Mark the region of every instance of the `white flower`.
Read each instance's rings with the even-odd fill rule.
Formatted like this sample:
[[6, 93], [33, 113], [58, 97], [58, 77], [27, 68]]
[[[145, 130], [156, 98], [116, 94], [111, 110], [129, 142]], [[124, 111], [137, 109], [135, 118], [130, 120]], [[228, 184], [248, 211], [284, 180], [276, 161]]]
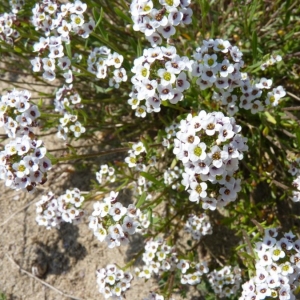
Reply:
[[84, 127], [83, 127], [79, 121], [76, 121], [75, 124], [70, 126], [70, 130], [74, 132], [74, 136], [77, 137], [78, 137], [83, 133], [86, 131]]
[[226, 53], [228, 52], [228, 48], [231, 46], [229, 42], [230, 41], [225, 41], [221, 39], [217, 39], [214, 41], [214, 45], [213, 50], [218, 51], [222, 51], [220, 52]]
[[124, 232], [128, 232], [131, 235], [135, 233], [136, 229], [140, 224], [140, 223], [136, 221], [132, 218], [128, 216], [124, 216], [126, 217], [124, 218], [122, 228]]
[[34, 59], [30, 60], [31, 63], [33, 68], [33, 72], [39, 72], [41, 69], [41, 61], [39, 57], [35, 57]]
[[267, 79], [263, 77], [263, 78], [260, 79], [260, 82], [255, 85], [257, 87], [255, 88], [262, 89], [270, 89], [272, 84], [272, 80], [271, 79]]
[[177, 76], [176, 83], [176, 88], [177, 90], [182, 92], [183, 91], [187, 89], [189, 89], [190, 85], [191, 84], [187, 81], [186, 77], [186, 73], [182, 72]]
[[165, 26], [161, 26], [156, 30], [166, 39], [170, 38], [170, 36], [174, 35], [176, 31], [174, 26], [173, 26], [169, 23], [168, 22]]
[[42, 59], [43, 65], [43, 69], [46, 71], [54, 71], [55, 69], [55, 59], [53, 58], [46, 58], [48, 57]]
[[207, 195], [206, 188], [207, 190], [207, 184], [204, 182], [199, 183], [197, 182], [192, 182], [190, 185], [191, 190], [190, 193], [189, 200], [193, 202], [198, 202], [199, 200], [199, 198], [205, 198]]
[[16, 163], [15, 162], [12, 166], [15, 171], [16, 171], [16, 175], [18, 178], [22, 178], [27, 175], [28, 175], [30, 171], [26, 166], [26, 162], [25, 164], [24, 160], [19, 161], [21, 162]]
[[145, 148], [142, 142], [139, 142], [135, 144], [132, 146], [133, 151], [134, 150], [133, 154], [134, 152], [134, 155], [138, 155], [143, 152], [145, 152]]
[[175, 82], [176, 78], [175, 74], [170, 71], [169, 71], [165, 69], [159, 69], [157, 73], [158, 73], [158, 75], [161, 79], [161, 83], [162, 85], [166, 85], [171, 84]]
[[84, 19], [83, 15], [79, 14], [73, 14], [69, 17], [71, 17], [71, 24], [73, 28], [75, 28], [83, 25], [84, 21]]
[[183, 274], [185, 274], [187, 270], [188, 270], [190, 266], [188, 262], [186, 260], [182, 259], [181, 258], [178, 264], [177, 263], [177, 268], [180, 269]]
[[126, 214], [127, 210], [120, 202], [115, 202], [117, 203], [113, 204], [109, 211], [109, 214], [113, 217], [114, 221], [118, 221]]
[[111, 225], [108, 230], [110, 235], [113, 239], [119, 239], [124, 236], [123, 228], [122, 228], [120, 224], [113, 224], [115, 225]]
[[207, 154], [206, 153], [205, 151], [207, 146], [206, 145], [205, 143], [201, 142], [198, 144], [193, 144], [189, 145], [188, 150], [190, 154], [190, 155], [189, 159], [193, 162], [197, 162], [199, 160], [203, 160], [205, 159]]
[[228, 153], [224, 151], [223, 151], [217, 146], [213, 146], [210, 153], [208, 154], [211, 159], [212, 159], [212, 163], [216, 168], [220, 168], [223, 164], [223, 161], [227, 159], [228, 157]]
[[203, 58], [203, 62], [206, 68], [211, 69], [215, 68], [218, 64], [217, 60], [217, 56], [216, 54], [208, 55], [210, 54], [205, 54]]
[[143, 119], [146, 115], [146, 107], [143, 105], [139, 106], [137, 106], [135, 114], [137, 117], [142, 117]]
[[132, 153], [133, 154], [129, 154], [131, 155], [125, 158], [125, 162], [127, 163], [129, 168], [135, 167], [137, 163], [136, 156]]

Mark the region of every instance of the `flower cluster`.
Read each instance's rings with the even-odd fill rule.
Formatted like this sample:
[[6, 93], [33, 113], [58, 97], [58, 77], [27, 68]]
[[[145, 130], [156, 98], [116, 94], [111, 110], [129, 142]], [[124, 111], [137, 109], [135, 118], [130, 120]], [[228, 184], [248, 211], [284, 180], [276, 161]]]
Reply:
[[144, 171], [146, 167], [144, 164], [139, 162], [138, 157], [139, 155], [144, 153], [146, 150], [142, 142], [138, 142], [133, 144], [132, 147], [133, 148], [128, 151], [129, 157], [128, 155], [125, 159], [126, 164], [127, 163], [129, 168], [133, 168], [134, 167], [139, 171]]
[[[191, 61], [186, 57], [181, 57], [176, 54], [176, 48], [172, 46], [167, 47], [159, 47], [144, 49], [143, 56], [135, 59], [132, 71], [135, 75], [131, 79], [133, 86], [128, 102], [135, 111], [135, 115], [138, 117], [145, 117], [147, 112], [159, 112], [162, 102], [168, 100], [170, 103], [175, 104], [183, 99], [183, 92], [190, 87], [185, 71], [191, 71]], [[145, 106], [140, 102], [145, 99]]]
[[186, 259], [179, 259], [177, 254], [175, 248], [168, 245], [164, 240], [160, 239], [155, 240], [151, 239], [146, 243], [145, 247], [145, 251], [142, 258], [145, 264], [142, 269], [136, 268], [135, 270], [138, 277], [143, 278], [149, 279], [153, 274], [157, 275], [172, 270], [179, 270], [180, 274], [180, 280], [181, 284], [185, 284], [194, 285], [199, 283], [203, 274], [208, 273], [208, 269], [205, 262], [201, 263], [197, 263], [191, 262]]
[[97, 172], [96, 173], [96, 178], [100, 185], [101, 184], [103, 183], [103, 181], [115, 182], [116, 177], [115, 173], [115, 169], [112, 167], [108, 167], [108, 165], [106, 164], [100, 166], [100, 170]]
[[110, 264], [103, 268], [96, 271], [97, 279], [97, 283], [99, 287], [99, 292], [104, 295], [105, 299], [110, 298], [117, 299], [121, 300], [125, 298], [124, 293], [130, 288], [131, 282], [133, 278], [132, 274], [129, 272], [124, 272], [120, 269], [117, 268], [114, 264]]
[[[124, 59], [122, 55], [118, 54], [117, 52], [111, 53], [111, 49], [105, 46], [100, 47], [96, 47], [90, 54], [87, 61], [88, 65], [87, 69], [90, 73], [94, 74], [97, 78], [102, 79], [106, 78], [108, 75], [108, 71], [113, 74], [111, 78], [110, 76], [109, 82], [109, 86], [118, 88], [120, 83], [127, 81], [127, 74], [125, 69], [121, 67]], [[114, 68], [114, 71], [110, 70], [110, 66]]]
[[281, 300], [296, 299], [293, 293], [299, 286], [300, 278], [300, 240], [295, 238], [295, 235], [291, 232], [285, 233], [281, 239], [276, 228], [275, 228], [265, 230], [265, 235], [262, 241], [256, 243], [255, 251], [258, 258], [255, 265], [256, 269], [255, 276], [243, 285], [243, 289], [242, 296], [238, 299], [242, 300], [274, 298]]
[[264, 70], [270, 66], [271, 66], [281, 61], [282, 61], [282, 57], [279, 55], [270, 55], [270, 57], [262, 64], [260, 68], [262, 69], [260, 70]]
[[58, 120], [60, 120], [60, 124], [58, 127], [58, 131], [57, 136], [65, 140], [67, 139], [67, 136], [68, 132], [72, 132], [74, 136], [78, 138], [83, 133], [86, 131], [85, 127], [83, 127], [81, 123], [77, 120], [77, 116], [69, 113], [64, 113], [64, 115], [63, 117]]
[[55, 111], [62, 113], [65, 113], [69, 111], [66, 108], [72, 109], [76, 109], [84, 107], [81, 103], [81, 98], [78, 92], [74, 89], [72, 85], [63, 85], [63, 87], [59, 88], [56, 92], [55, 98], [54, 101]]
[[[207, 276], [216, 296], [221, 298], [226, 297], [230, 297], [235, 296], [238, 292], [240, 288], [242, 278], [241, 277], [241, 272], [240, 268], [236, 267], [232, 270], [231, 266], [226, 266], [220, 270], [219, 271], [215, 270], [209, 273]], [[250, 297], [249, 299], [254, 299]]]
[[213, 86], [215, 90], [213, 97], [214, 100], [221, 101], [222, 105], [226, 106], [229, 115], [233, 115], [237, 112], [239, 108], [250, 110], [253, 114], [263, 110], [265, 105], [277, 106], [282, 97], [286, 94], [281, 85], [269, 92], [272, 84], [272, 79], [261, 78], [259, 82], [252, 82], [246, 73], [242, 73], [240, 70], [244, 65], [241, 52], [236, 46], [232, 46], [228, 41], [220, 39], [211, 39], [207, 41], [203, 41], [203, 45], [195, 50], [193, 56], [195, 60], [192, 66], [192, 75], [198, 77], [196, 82], [202, 90], [206, 89]]
[[112, 191], [109, 196], [105, 197], [102, 201], [98, 201], [94, 203], [94, 210], [92, 214], [89, 218], [89, 227], [93, 230], [94, 234], [101, 242], [105, 241], [110, 249], [121, 245], [125, 245], [129, 243], [128, 235], [132, 235], [140, 228], [140, 223], [138, 219], [141, 213], [140, 210], [135, 207], [135, 205], [131, 204], [126, 209], [121, 203], [116, 200], [118, 194]]
[[2, 96], [0, 102], [0, 126], [3, 127], [6, 133], [11, 139], [5, 146], [4, 150], [0, 152], [0, 178], [6, 181], [6, 185], [15, 190], [26, 189], [31, 192], [34, 191], [35, 187], [38, 183], [42, 184], [46, 182], [46, 173], [51, 167], [51, 162], [46, 156], [47, 151], [41, 140], [37, 140], [31, 129], [37, 125], [36, 121], [40, 114], [37, 106], [30, 103], [30, 99], [31, 95], [29, 91], [25, 90], [22, 91], [14, 90]]
[[292, 175], [293, 176], [297, 176], [296, 179], [295, 178], [292, 183], [293, 187], [297, 190], [292, 192], [292, 198], [291, 198], [293, 202], [299, 202], [300, 200], [300, 158], [296, 158], [294, 162], [290, 165], [289, 171]]
[[55, 67], [58, 66], [63, 73], [66, 83], [71, 83], [73, 80], [73, 76], [70, 57], [65, 56], [63, 43], [70, 44], [70, 34], [73, 33], [86, 39], [93, 30], [95, 26], [95, 22], [91, 19], [86, 23], [83, 14], [86, 11], [87, 5], [77, 0], [73, 3], [60, 4], [56, 1], [48, 0], [43, 0], [41, 4], [37, 3], [33, 9], [32, 24], [35, 26], [36, 30], [42, 30], [46, 37], [40, 37], [39, 41], [35, 43], [33, 47], [35, 52], [38, 52], [38, 56], [31, 60], [34, 72], [38, 72], [43, 71], [43, 78], [52, 82], [56, 77]]
[[235, 178], [235, 174], [238, 169], [239, 160], [243, 159], [243, 152], [248, 150], [246, 143], [247, 139], [238, 134], [241, 130], [240, 126], [236, 124], [234, 118], [225, 117], [221, 112], [206, 113], [203, 109], [198, 115], [193, 116], [190, 114], [180, 122], [179, 129], [174, 140], [174, 147], [173, 152], [179, 160], [183, 161], [184, 170], [182, 183], [188, 191], [190, 195], [188, 200], [198, 203], [201, 199], [203, 208], [213, 210], [217, 207], [222, 207], [226, 205], [230, 202], [236, 200], [237, 194], [241, 189], [240, 180]]
[[164, 182], [166, 186], [171, 186], [173, 190], [174, 189], [178, 189], [180, 187], [180, 183], [179, 179], [181, 178], [183, 170], [177, 166], [176, 165], [173, 169], [169, 168], [166, 170], [165, 171], [163, 175], [164, 177]]
[[9, 0], [9, 4], [11, 8], [11, 11], [16, 14], [20, 11], [25, 4], [25, 0]]
[[42, 0], [40, 4], [38, 2], [32, 10], [33, 15], [31, 21], [37, 31], [39, 30], [43, 31], [46, 36], [50, 36], [52, 32], [60, 36], [63, 42], [70, 43], [70, 33], [74, 33], [84, 38], [87, 38], [94, 28], [95, 24], [91, 18], [89, 22], [85, 22], [84, 13], [87, 9], [87, 5], [81, 1], [77, 0], [73, 3], [68, 2], [64, 4], [57, 3], [57, 1], [51, 0]]
[[203, 213], [199, 217], [195, 215], [190, 215], [185, 225], [184, 230], [186, 232], [191, 234], [193, 239], [197, 241], [201, 241], [199, 240], [205, 235], [212, 234], [212, 228], [211, 224], [207, 215]]
[[8, 44], [11, 45], [13, 44], [14, 40], [15, 39], [19, 37], [19, 33], [16, 29], [12, 28], [14, 27], [14, 22], [16, 21], [16, 17], [15, 13], [3, 13], [5, 14], [0, 14], [0, 40], [2, 40]]
[[78, 137], [85, 132], [85, 129], [79, 121], [76, 114], [73, 113], [84, 106], [81, 103], [81, 98], [78, 92], [74, 89], [72, 85], [65, 85], [56, 91], [56, 95], [54, 100], [55, 110], [56, 111], [64, 115], [59, 119], [60, 123], [58, 129], [57, 136], [62, 139], [66, 140], [69, 133], [73, 133], [74, 137]]
[[145, 0], [133, 0], [130, 7], [130, 11], [132, 19], [134, 23], [133, 28], [136, 31], [140, 31], [144, 33], [148, 41], [151, 42], [152, 48], [162, 43], [162, 35], [166, 40], [176, 33], [175, 26], [181, 25], [190, 24], [192, 21], [191, 17], [193, 12], [189, 7], [191, 1], [189, 0], [179, 1], [181, 0], [159, 0], [160, 8], [154, 8], [153, 1]]
[[36, 203], [36, 212], [37, 214], [36, 221], [39, 225], [44, 226], [48, 229], [53, 228], [60, 228], [60, 223], [65, 222], [77, 224], [82, 220], [85, 214], [83, 210], [81, 209], [84, 198], [81, 194], [80, 190], [76, 188], [72, 190], [67, 190], [66, 193], [58, 197], [55, 196], [52, 192], [48, 192], [48, 194], [42, 196], [41, 200]]

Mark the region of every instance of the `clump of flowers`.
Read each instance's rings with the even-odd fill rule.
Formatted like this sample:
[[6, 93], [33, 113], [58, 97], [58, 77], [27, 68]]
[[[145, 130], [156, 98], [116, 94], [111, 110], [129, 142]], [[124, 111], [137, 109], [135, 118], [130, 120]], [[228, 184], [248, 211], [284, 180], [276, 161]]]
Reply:
[[[191, 65], [190, 60], [186, 57], [180, 57], [176, 52], [176, 48], [172, 46], [167, 47], [158, 47], [146, 49], [143, 52], [143, 56], [135, 59], [132, 71], [135, 75], [131, 79], [133, 86], [128, 102], [135, 111], [135, 115], [138, 117], [145, 117], [147, 113], [155, 112], [159, 112], [162, 102], [168, 101], [174, 105], [183, 99], [183, 92], [190, 87], [185, 71], [191, 70]], [[145, 100], [145, 106], [141, 101]]]
[[93, 30], [95, 26], [95, 22], [91, 18], [87, 23], [85, 20], [84, 13], [88, 5], [78, 0], [73, 3], [60, 4], [55, 1], [44, 0], [40, 3], [38, 2], [32, 10], [33, 14], [31, 21], [36, 30], [40, 30], [44, 32], [45, 37], [41, 36], [38, 42], [33, 45], [34, 52], [38, 52], [38, 56], [31, 60], [32, 67], [34, 72], [38, 72], [43, 71], [43, 78], [52, 82], [56, 77], [56, 66], [58, 66], [63, 73], [66, 83], [71, 83], [73, 80], [70, 57], [65, 56], [63, 42], [68, 45], [70, 42], [70, 34], [74, 34], [86, 39]]
[[296, 191], [292, 191], [292, 196], [291, 198], [293, 202], [299, 202], [300, 200], [300, 158], [296, 158], [293, 163], [291, 163], [289, 170], [292, 176], [296, 176], [296, 179], [293, 180], [292, 184]]
[[125, 159], [126, 164], [127, 163], [129, 168], [134, 168], [138, 171], [144, 171], [146, 167], [146, 165], [142, 163], [139, 162], [139, 156], [146, 152], [146, 149], [143, 143], [141, 142], [137, 142], [139, 143], [133, 143], [131, 148], [128, 152], [129, 156], [128, 155]]
[[132, 274], [129, 272], [124, 272], [113, 264], [110, 264], [103, 268], [96, 271], [97, 281], [99, 288], [99, 292], [104, 295], [105, 299], [110, 298], [116, 299], [120, 299], [120, 300], [125, 298], [125, 292], [130, 288], [131, 282], [133, 278]]
[[147, 39], [151, 44], [152, 48], [162, 43], [162, 37], [166, 39], [170, 38], [176, 32], [175, 27], [179, 25], [190, 24], [192, 21], [191, 17], [193, 12], [189, 6], [191, 1], [189, 0], [179, 1], [181, 0], [160, 0], [159, 2], [161, 6], [155, 9], [153, 1], [137, 0], [133, 0], [130, 6], [131, 17], [134, 23], [133, 28], [136, 31], [140, 31], [144, 33]]
[[99, 183], [100, 184], [102, 184], [104, 182], [115, 182], [116, 177], [115, 173], [115, 169], [112, 167], [110, 167], [106, 164], [104, 164], [100, 166], [100, 170], [97, 172], [96, 173], [96, 178]]
[[255, 267], [255, 276], [243, 285], [243, 291], [240, 300], [249, 299], [265, 299], [270, 297], [282, 300], [291, 299], [296, 299], [294, 292], [299, 286], [300, 278], [299, 266], [300, 258], [300, 241], [291, 231], [280, 236], [276, 228], [271, 229], [266, 229], [263, 240], [257, 243], [255, 249], [257, 256]]
[[141, 213], [140, 210], [135, 207], [135, 205], [131, 204], [126, 208], [121, 203], [116, 200], [118, 193], [112, 191], [109, 196], [105, 197], [102, 201], [98, 201], [94, 203], [94, 210], [92, 214], [89, 218], [89, 227], [93, 230], [94, 234], [101, 242], [104, 241], [106, 242], [109, 248], [113, 248], [117, 246], [129, 244], [129, 235], [133, 235], [137, 231], [140, 226], [138, 219]]
[[9, 4], [11, 8], [11, 11], [16, 14], [20, 11], [25, 4], [25, 0], [9, 0]]
[[185, 284], [194, 285], [200, 283], [203, 274], [208, 273], [208, 269], [205, 262], [199, 263], [195, 263], [183, 258], [180, 259], [177, 254], [175, 247], [170, 246], [162, 239], [157, 239], [155, 240], [151, 239], [146, 243], [145, 247], [145, 251], [142, 258], [145, 264], [140, 271], [139, 267], [135, 270], [138, 277], [148, 279], [154, 274], [162, 276], [162, 274], [171, 270], [179, 270], [180, 276], [180, 280], [181, 284]]
[[56, 93], [54, 101], [55, 111], [63, 114], [63, 116], [59, 119], [60, 123], [58, 126], [58, 130], [57, 134], [58, 138], [66, 140], [71, 134], [77, 138], [86, 131], [84, 127], [78, 119], [76, 111], [84, 106], [81, 103], [81, 97], [78, 92], [74, 89], [72, 85], [63, 85], [63, 87], [59, 88]]
[[272, 66], [277, 63], [281, 61], [282, 61], [282, 57], [280, 55], [272, 54], [273, 55], [269, 55], [268, 59], [260, 66], [261, 70], [264, 70], [271, 66]]
[[87, 8], [87, 4], [77, 0], [73, 3], [69, 2], [64, 4], [58, 3], [57, 1], [49, 0], [43, 0], [36, 4], [32, 11], [33, 15], [32, 16], [31, 21], [37, 31], [39, 30], [43, 31], [46, 36], [49, 36], [52, 32], [57, 34], [61, 36], [62, 40], [68, 43], [70, 42], [70, 33], [73, 32], [78, 35], [84, 38], [87, 38], [93, 29], [95, 25], [94, 21], [90, 18], [88, 22], [85, 21], [84, 14]]
[[225, 117], [221, 112], [206, 113], [203, 109], [199, 114], [194, 116], [190, 114], [180, 122], [179, 129], [174, 140], [174, 147], [173, 152], [179, 160], [181, 160], [184, 166], [184, 170], [182, 183], [190, 194], [189, 200], [198, 204], [201, 200], [203, 209], [209, 209], [213, 210], [217, 207], [222, 207], [237, 199], [237, 193], [241, 190], [240, 179], [236, 179], [236, 171], [238, 171], [239, 160], [243, 159], [243, 152], [248, 150], [246, 143], [247, 139], [240, 136], [241, 126], [237, 125], [234, 118]]
[[67, 191], [62, 196], [56, 197], [52, 192], [48, 192], [48, 194], [42, 196], [41, 200], [36, 203], [36, 212], [37, 214], [36, 221], [39, 225], [44, 226], [48, 229], [53, 228], [59, 228], [62, 222], [77, 224], [82, 220], [85, 214], [84, 210], [81, 208], [85, 198], [81, 194], [80, 189], [75, 188]]
[[55, 111], [62, 113], [69, 113], [71, 109], [72, 110], [78, 109], [83, 107], [83, 104], [81, 104], [81, 97], [76, 89], [73, 88], [73, 85], [64, 85], [56, 91], [54, 101]]
[[[241, 277], [241, 271], [239, 267], [235, 267], [234, 266], [233, 271], [231, 266], [226, 266], [220, 270], [219, 271], [215, 270], [209, 273], [207, 276], [216, 296], [221, 298], [234, 296], [239, 293], [238, 292], [240, 288], [242, 278]], [[251, 296], [250, 298], [246, 298], [248, 299], [252, 299]]]
[[165, 171], [163, 177], [164, 175], [164, 182], [166, 185], [167, 186], [171, 186], [173, 190], [174, 189], [178, 189], [180, 186], [180, 181], [179, 179], [181, 178], [183, 170], [177, 166], [176, 165], [173, 169], [169, 168], [166, 170]]
[[[90, 54], [87, 61], [88, 65], [87, 69], [90, 73], [94, 74], [97, 78], [102, 79], [106, 78], [110, 72], [113, 75], [109, 79], [109, 86], [118, 88], [120, 83], [127, 81], [127, 74], [125, 69], [121, 67], [124, 59], [122, 55], [118, 54], [117, 52], [111, 53], [111, 49], [105, 46], [100, 47], [96, 47]], [[111, 70], [112, 67], [115, 70]]]
[[212, 227], [209, 218], [206, 214], [202, 213], [199, 217], [195, 215], [191, 214], [188, 219], [185, 225], [184, 230], [186, 232], [191, 234], [193, 239], [197, 241], [200, 241], [201, 237], [205, 235], [212, 234]]
[[228, 115], [233, 115], [241, 108], [251, 111], [253, 114], [263, 110], [265, 105], [277, 106], [281, 98], [286, 94], [282, 86], [278, 86], [271, 91], [272, 79], [261, 78], [258, 83], [251, 80], [246, 73], [242, 73], [241, 69], [244, 65], [242, 58], [242, 53], [236, 46], [232, 46], [229, 41], [219, 39], [203, 41], [203, 46], [196, 49], [193, 55], [195, 60], [192, 66], [193, 70], [192, 75], [198, 77], [197, 82], [200, 89], [204, 90], [213, 86], [214, 92], [213, 99], [221, 102], [227, 109]]
[[14, 27], [14, 23], [16, 22], [17, 18], [15, 13], [3, 13], [5, 14], [0, 14], [0, 39], [10, 45], [12, 45], [15, 39], [19, 37], [19, 33]]
[[4, 150], [0, 152], [0, 178], [5, 180], [5, 185], [17, 190], [26, 189], [31, 192], [34, 191], [37, 184], [42, 184], [46, 182], [46, 172], [51, 169], [51, 162], [46, 156], [47, 151], [41, 140], [36, 139], [32, 129], [37, 126], [37, 118], [41, 115], [37, 106], [30, 103], [30, 99], [31, 95], [29, 91], [25, 90], [22, 91], [14, 90], [2, 96], [0, 102], [0, 126], [3, 127], [6, 133], [11, 139], [5, 146]]

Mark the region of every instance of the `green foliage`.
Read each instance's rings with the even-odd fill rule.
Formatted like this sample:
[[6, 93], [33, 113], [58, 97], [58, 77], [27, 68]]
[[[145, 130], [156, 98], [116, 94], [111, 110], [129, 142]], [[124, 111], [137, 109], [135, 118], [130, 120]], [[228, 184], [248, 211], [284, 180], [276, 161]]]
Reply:
[[7, 299], [5, 293], [0, 292], [0, 300], [6, 300]]

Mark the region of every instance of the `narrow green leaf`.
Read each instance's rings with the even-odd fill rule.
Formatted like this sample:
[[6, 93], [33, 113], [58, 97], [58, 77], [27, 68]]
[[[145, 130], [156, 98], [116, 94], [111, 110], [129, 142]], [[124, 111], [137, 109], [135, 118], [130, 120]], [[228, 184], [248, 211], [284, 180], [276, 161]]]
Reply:
[[284, 20], [283, 25], [284, 23], [284, 27], [288, 27], [287, 26], [289, 23], [292, 12], [293, 11], [289, 9], [290, 5], [290, 0], [286, 0], [285, 5], [285, 9], [286, 11]]
[[264, 136], [268, 136], [269, 132], [269, 127], [266, 126], [266, 128], [265, 126], [262, 132], [262, 133]]
[[267, 119], [267, 121], [273, 124], [276, 124], [277, 123], [276, 120], [269, 112], [265, 111], [264, 113]]
[[176, 166], [177, 162], [177, 160], [178, 159], [174, 158], [171, 164], [171, 167], [170, 168], [172, 169]]
[[14, 46], [14, 51], [18, 53], [23, 53], [23, 50], [20, 48], [16, 46]]
[[140, 40], [138, 40], [137, 49], [137, 57], [140, 57], [142, 54], [142, 46]]
[[93, 7], [92, 11], [93, 17], [94, 20], [98, 20], [100, 16], [100, 14], [98, 14], [98, 12], [96, 8], [97, 7]]
[[153, 213], [151, 208], [149, 208], [148, 211], [148, 216], [151, 226], [153, 225]]
[[95, 29], [98, 27], [102, 20], [104, 12], [103, 13], [103, 8], [101, 7], [99, 16], [97, 18], [96, 15], [96, 8], [93, 8], [93, 11], [94, 19], [98, 21], [96, 23], [95, 25]]
[[164, 184], [160, 181], [158, 181], [155, 177], [148, 173], [144, 172], [140, 172], [141, 177], [142, 176], [148, 180], [158, 185], [159, 186], [163, 186]]
[[254, 14], [258, 11], [257, 8], [258, 1], [256, 0], [252, 1], [254, 0], [252, 0], [250, 11], [249, 18], [248, 16], [249, 24], [250, 24], [255, 20], [253, 20], [254, 18]]
[[143, 192], [138, 201], [136, 205], [136, 208], [140, 208], [144, 203], [146, 199], [146, 192]]
[[246, 252], [239, 252], [239, 255], [242, 256], [252, 262], [254, 259], [254, 257], [253, 257], [249, 254]]
[[117, 15], [122, 19], [127, 21], [128, 23], [132, 23], [132, 22], [131, 18], [120, 9], [118, 7], [114, 7], [114, 10]]
[[202, 18], [205, 18], [207, 15], [210, 7], [208, 1], [206, 0], [201, 0], [200, 4], [201, 10]]
[[295, 130], [297, 140], [297, 144], [299, 148], [300, 146], [300, 128], [297, 128], [296, 132]]
[[257, 34], [255, 30], [254, 30], [252, 34], [252, 51], [253, 57], [256, 62], [257, 59]]
[[47, 152], [46, 155], [51, 161], [52, 165], [56, 165], [54, 164], [58, 163], [58, 159], [53, 155], [49, 152]]
[[67, 44], [65, 43], [66, 52], [69, 59], [71, 60], [72, 59], [71, 44], [72, 43]]

